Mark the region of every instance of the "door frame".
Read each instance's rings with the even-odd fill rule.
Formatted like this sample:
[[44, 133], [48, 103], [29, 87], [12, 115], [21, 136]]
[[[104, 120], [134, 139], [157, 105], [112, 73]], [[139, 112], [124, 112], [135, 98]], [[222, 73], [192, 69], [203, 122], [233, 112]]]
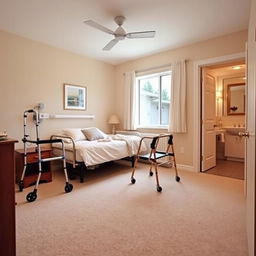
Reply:
[[197, 173], [201, 171], [201, 147], [202, 149], [201, 140], [201, 86], [201, 68], [204, 67], [217, 64], [223, 64], [227, 62], [245, 59], [246, 57], [246, 53], [244, 52], [234, 54], [228, 55], [212, 58], [205, 59], [198, 61], [197, 60], [194, 64], [194, 114], [193, 118], [194, 120], [193, 143], [193, 152], [195, 152], [193, 156], [193, 165], [194, 169]]

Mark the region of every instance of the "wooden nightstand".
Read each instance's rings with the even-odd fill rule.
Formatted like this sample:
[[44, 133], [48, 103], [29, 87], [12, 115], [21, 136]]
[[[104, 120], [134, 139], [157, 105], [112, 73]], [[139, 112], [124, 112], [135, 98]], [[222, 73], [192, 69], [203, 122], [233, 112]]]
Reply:
[[[38, 154], [34, 148], [27, 150], [27, 164], [26, 173], [23, 181], [24, 183], [24, 188], [35, 184], [36, 182], [39, 170], [38, 163]], [[16, 184], [20, 181], [23, 170], [24, 164], [24, 150], [20, 149], [15, 151], [16, 167]], [[47, 182], [51, 182], [52, 180], [51, 166], [51, 162], [43, 162], [42, 165], [42, 172], [40, 180], [40, 183]], [[41, 153], [42, 159], [51, 157], [51, 149], [41, 148]]]

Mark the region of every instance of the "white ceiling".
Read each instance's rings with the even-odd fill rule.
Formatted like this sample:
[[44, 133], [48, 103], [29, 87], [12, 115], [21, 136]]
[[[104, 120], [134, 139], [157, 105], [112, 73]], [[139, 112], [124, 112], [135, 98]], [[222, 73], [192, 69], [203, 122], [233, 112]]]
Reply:
[[[7, 31], [77, 53], [110, 63], [116, 64], [140, 57], [160, 52], [169, 49], [175, 48], [196, 42], [242, 30], [248, 27], [249, 12], [250, 0], [93, 0], [0, 0], [0, 29]], [[116, 15], [124, 15], [126, 20], [123, 26], [126, 32], [131, 32], [147, 30], [156, 30], [156, 36], [152, 39], [126, 39], [120, 42], [110, 52], [102, 51], [102, 49], [113, 37], [109, 35], [88, 26], [83, 23], [84, 20], [91, 19], [113, 30], [117, 29], [113, 19]]]

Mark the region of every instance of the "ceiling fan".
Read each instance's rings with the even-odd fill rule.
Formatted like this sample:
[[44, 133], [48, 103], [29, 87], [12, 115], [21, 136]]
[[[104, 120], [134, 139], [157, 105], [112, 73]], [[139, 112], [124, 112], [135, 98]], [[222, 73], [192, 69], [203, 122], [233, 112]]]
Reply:
[[126, 32], [122, 27], [125, 17], [121, 16], [116, 16], [114, 19], [114, 20], [118, 26], [118, 28], [114, 31], [111, 30], [99, 24], [92, 20], [88, 20], [84, 21], [84, 23], [90, 26], [109, 34], [113, 35], [115, 38], [108, 43], [103, 49], [103, 50], [108, 51], [112, 49], [120, 40], [124, 40], [126, 38], [130, 39], [147, 38], [152, 38], [154, 37], [156, 32], [154, 31], [146, 31], [138, 32], [126, 33]]

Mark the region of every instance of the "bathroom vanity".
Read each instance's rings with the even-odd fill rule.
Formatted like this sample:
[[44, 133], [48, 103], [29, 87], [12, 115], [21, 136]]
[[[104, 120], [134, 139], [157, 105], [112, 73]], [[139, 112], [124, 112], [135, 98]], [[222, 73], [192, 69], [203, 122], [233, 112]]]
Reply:
[[241, 127], [226, 127], [225, 130], [225, 157], [229, 160], [244, 161], [245, 145], [244, 137], [239, 136], [239, 132], [244, 132], [245, 130], [245, 128]]
[[242, 127], [224, 127], [220, 129], [216, 129], [216, 135], [217, 141], [216, 148], [217, 150], [216, 155], [217, 159], [223, 159], [237, 161], [244, 161], [245, 142], [244, 137], [240, 136], [239, 137], [239, 132], [244, 132], [246, 128]]
[[219, 102], [219, 106], [222, 110], [221, 112], [222, 114], [220, 118], [222, 122], [221, 128], [223, 133], [222, 137], [224, 137], [223, 144], [224, 151], [224, 155], [225, 159], [229, 160], [238, 161], [244, 161], [245, 149], [245, 141], [243, 136], [239, 136], [239, 132], [245, 132], [244, 122], [245, 124], [245, 82], [243, 77], [238, 77], [234, 78], [223, 79], [223, 101]]

